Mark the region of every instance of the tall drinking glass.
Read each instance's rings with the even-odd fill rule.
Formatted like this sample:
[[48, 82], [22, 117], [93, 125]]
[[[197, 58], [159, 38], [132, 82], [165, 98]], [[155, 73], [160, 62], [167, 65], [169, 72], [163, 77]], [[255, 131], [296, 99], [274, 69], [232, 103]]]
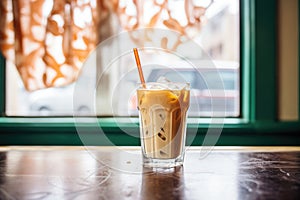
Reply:
[[140, 125], [140, 134], [144, 166], [149, 167], [159, 167], [166, 168], [179, 166], [183, 164], [184, 159], [187, 121], [187, 111], [190, 103], [190, 88], [189, 83], [180, 83], [168, 82], [166, 83], [148, 83], [137, 89], [138, 106]]

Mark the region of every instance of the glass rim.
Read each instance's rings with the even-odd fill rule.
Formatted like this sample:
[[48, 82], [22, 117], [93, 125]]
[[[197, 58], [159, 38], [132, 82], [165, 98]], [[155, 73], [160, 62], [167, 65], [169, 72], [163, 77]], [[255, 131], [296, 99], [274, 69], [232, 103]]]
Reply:
[[[182, 89], [186, 90], [190, 90], [190, 88], [191, 84], [188, 82], [175, 82], [169, 81], [171, 82], [146, 82], [145, 84], [141, 83], [138, 83], [138, 88], [136, 89], [141, 90], [184, 90]], [[184, 87], [176, 88], [167, 88], [169, 87], [163, 88], [151, 88], [147, 87], [147, 85], [151, 84], [149, 85], [154, 84], [177, 84], [183, 86], [184, 84]], [[145, 86], [146, 85], [146, 88]]]

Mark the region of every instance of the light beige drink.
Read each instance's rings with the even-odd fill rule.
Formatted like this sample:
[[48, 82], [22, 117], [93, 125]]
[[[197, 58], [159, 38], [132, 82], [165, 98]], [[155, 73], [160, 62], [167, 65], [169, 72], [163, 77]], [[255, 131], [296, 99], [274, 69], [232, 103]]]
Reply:
[[159, 84], [159, 87], [155, 86], [155, 83], [148, 83], [147, 88], [141, 88], [137, 90], [138, 102], [138, 107], [140, 114], [140, 122], [141, 140], [144, 158], [155, 159], [183, 159], [183, 152], [185, 144], [187, 109], [188, 111], [190, 95], [189, 85], [183, 84], [179, 84], [179, 89], [168, 89], [163, 84]]

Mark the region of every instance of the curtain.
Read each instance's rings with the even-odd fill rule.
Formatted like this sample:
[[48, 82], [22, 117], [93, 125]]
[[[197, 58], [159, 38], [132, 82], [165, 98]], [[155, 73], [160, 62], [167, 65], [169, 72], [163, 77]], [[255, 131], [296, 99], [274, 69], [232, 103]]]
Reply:
[[[179, 32], [183, 36], [189, 36], [189, 33], [198, 31], [201, 27], [206, 9], [210, 6], [210, 4], [206, 7], [196, 5], [193, 0], [183, 0], [182, 12], [184, 16], [181, 20], [176, 18], [175, 11], [170, 8], [168, 0], [131, 0], [127, 1], [121, 0], [114, 0], [110, 1], [104, 0], [0, 0], [0, 28], [0, 45], [1, 51], [8, 61], [13, 62], [17, 68], [25, 87], [29, 91], [56, 86], [62, 86], [71, 83], [76, 80], [83, 63], [89, 54], [96, 46], [100, 42], [112, 35], [112, 26], [117, 25], [122, 30], [133, 30], [146, 27], [157, 27], [159, 26]], [[143, 41], [141, 38], [132, 36], [132, 40], [139, 46], [142, 46]], [[161, 38], [161, 44], [163, 48], [167, 48], [167, 38]], [[118, 24], [111, 23], [112, 14], [116, 16]], [[181, 41], [179, 37], [177, 45], [179, 45]], [[154, 10], [150, 13], [146, 11]]]

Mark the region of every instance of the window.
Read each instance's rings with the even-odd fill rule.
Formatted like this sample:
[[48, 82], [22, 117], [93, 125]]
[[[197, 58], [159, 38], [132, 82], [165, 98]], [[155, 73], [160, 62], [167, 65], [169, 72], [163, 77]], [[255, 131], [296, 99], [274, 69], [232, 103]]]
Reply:
[[[149, 23], [154, 23], [155, 15], [159, 14], [161, 22], [156, 22], [156, 28], [164, 28], [163, 33], [168, 29], [172, 29], [171, 22], [177, 20], [181, 25], [181, 29], [185, 28], [185, 34], [193, 39], [193, 45], [198, 46], [196, 51], [190, 51], [185, 58], [197, 64], [205, 56], [200, 56], [201, 52], [208, 53], [216, 70], [211, 70], [212, 78], [208, 77], [208, 72], [202, 71], [193, 71], [188, 68], [196, 68], [178, 59], [176, 65], [182, 65], [183, 69], [178, 69], [172, 73], [178, 73], [182, 77], [186, 77], [187, 73], [192, 73], [188, 76], [195, 76], [193, 80], [184, 80], [188, 82], [193, 81], [192, 92], [193, 99], [202, 98], [205, 90], [215, 90], [219, 88], [208, 88], [206, 82], [213, 82], [212, 77], [219, 73], [225, 84], [223, 101], [228, 101], [227, 112], [220, 115], [226, 117], [236, 117], [240, 116], [239, 93], [239, 65], [240, 61], [239, 22], [239, 0], [196, 1], [190, 3], [193, 19], [189, 19], [191, 24], [198, 22], [192, 20], [199, 20], [198, 25], [194, 25], [187, 29], [187, 14], [184, 9], [185, 0], [175, 1], [171, 0], [166, 2], [145, 1], [143, 17], [145, 18], [140, 28]], [[72, 116], [74, 112], [81, 115], [90, 116], [94, 109], [89, 100], [74, 98], [73, 93], [75, 84], [68, 84], [69, 77], [63, 80], [67, 83], [58, 87], [42, 88], [46, 86], [31, 86], [40, 90], [27, 91], [29, 83], [19, 67], [19, 72], [24, 81], [22, 82], [15, 67], [8, 61], [6, 66], [6, 115], [11, 116]], [[131, 103], [136, 85], [138, 81], [138, 76], [132, 72], [132, 58], [131, 55], [120, 57], [116, 65], [105, 71], [99, 68], [90, 70], [97, 71], [104, 71], [100, 81], [102, 85], [98, 87], [96, 114], [100, 116], [137, 116], [136, 107]], [[68, 12], [78, 13], [89, 20], [89, 11], [94, 13], [92, 5], [90, 11], [83, 3], [81, 11], [74, 5], [72, 12], [67, 3], [63, 11], [64, 15], [50, 15], [56, 9], [51, 0], [44, 1], [42, 20], [48, 20], [48, 24], [53, 22], [64, 23], [56, 18], [60, 16], [66, 16]], [[134, 18], [136, 5], [119, 1], [119, 7], [128, 9], [124, 14], [118, 12], [117, 16], [121, 21], [116, 23], [114, 19], [107, 21], [117, 28], [112, 31], [100, 26], [108, 34], [125, 34], [119, 31], [125, 30]], [[56, 58], [57, 63], [61, 62], [61, 55], [66, 53], [60, 46], [59, 37], [54, 34], [45, 34], [45, 54]], [[190, 117], [211, 116], [213, 96], [205, 93], [206, 103], [202, 103], [196, 111], [190, 113]], [[101, 51], [107, 51], [102, 54], [100, 60], [107, 63], [120, 55], [110, 52], [110, 48], [117, 52], [121, 52], [111, 44], [106, 44]], [[79, 79], [76, 83], [94, 88], [98, 78], [88, 75], [88, 77]], [[156, 81], [159, 77], [154, 77], [155, 69], [145, 65], [145, 73], [147, 81]], [[153, 51], [149, 54], [145, 53], [142, 62], [146, 63], [150, 60], [155, 60], [154, 55], [162, 53]], [[74, 13], [74, 23], [84, 27], [88, 20], [80, 21]], [[169, 67], [169, 60], [165, 56], [166, 63], [164, 67], [160, 61], [153, 64], [160, 64], [162, 70]], [[170, 80], [177, 81], [174, 76], [158, 72], [158, 76], [167, 76]], [[187, 42], [182, 42], [174, 52], [181, 52], [178, 49], [188, 46]], [[172, 17], [170, 21], [165, 20], [169, 11]], [[76, 37], [84, 37], [85, 32], [79, 32]], [[122, 101], [117, 100], [115, 94], [123, 96]], [[51, 47], [50, 42], [57, 43], [57, 47]], [[124, 36], [116, 36], [112, 43]], [[228, 88], [228, 83], [236, 87]], [[29, 41], [28, 46], [36, 44]], [[50, 72], [46, 72], [47, 77], [51, 76]], [[51, 29], [46, 23], [46, 30]], [[77, 40], [78, 45], [84, 40]], [[160, 39], [158, 34], [152, 36]], [[220, 66], [226, 70], [219, 70]], [[34, 76], [38, 76], [37, 69]], [[66, 17], [62, 20], [71, 20]], [[67, 29], [63, 24], [61, 28]], [[152, 2], [154, 6], [148, 6]], [[200, 84], [206, 84], [206, 88]], [[48, 57], [42, 59], [47, 61]], [[104, 40], [103, 43], [110, 43]], [[128, 19], [122, 15], [127, 15]], [[169, 46], [171, 40], [169, 36]], [[161, 9], [161, 12], [156, 9]]]
[[[222, 133], [217, 145], [299, 145], [299, 121], [289, 122], [283, 122], [278, 120], [277, 115], [277, 94], [276, 86], [278, 82], [276, 70], [277, 60], [277, 49], [280, 48], [276, 45], [277, 29], [277, 2], [270, 0], [263, 1], [253, 0], [240, 0], [240, 45], [239, 60], [240, 58], [239, 85], [232, 84], [227, 78], [227, 73], [223, 76], [226, 83], [226, 87], [230, 88], [238, 86], [240, 89], [240, 108], [239, 117], [226, 119]], [[14, 100], [18, 98], [10, 98], [9, 91], [14, 89], [6, 80], [6, 73], [15, 74], [13, 77], [17, 78], [18, 74], [14, 71], [9, 71], [8, 66], [5, 67], [5, 60], [1, 55], [0, 60], [0, 145], [36, 144], [40, 145], [46, 144], [55, 145], [82, 145], [82, 141], [78, 137], [73, 117], [33, 117], [27, 113], [20, 114], [17, 118], [16, 109], [11, 109], [8, 114], [7, 104], [15, 104]], [[89, 118], [83, 118], [87, 120], [78, 126], [86, 131], [85, 137], [89, 141], [85, 144], [92, 145], [107, 145], [102, 138], [107, 137], [116, 145], [139, 145], [139, 141], [138, 137], [139, 131], [136, 120], [131, 121], [128, 117], [121, 118], [122, 123], [116, 123], [114, 117], [99, 117], [96, 123], [101, 125], [102, 129], [107, 133], [106, 136], [101, 135], [96, 137], [96, 128], [95, 124], [89, 122]], [[206, 132], [210, 122], [200, 118], [201, 123], [189, 123], [187, 139], [194, 145], [202, 145]], [[223, 43], [222, 45], [214, 44], [207, 52], [211, 55], [215, 55], [227, 48]], [[197, 135], [192, 142], [189, 136], [190, 131], [196, 131]], [[16, 79], [13, 86], [17, 88], [22, 84]], [[131, 135], [123, 134], [130, 131]], [[218, 26], [211, 26], [212, 30]], [[42, 111], [48, 116], [49, 113]], [[293, 6], [293, 8], [298, 8], [298, 6]], [[189, 77], [192, 81], [193, 77]], [[10, 93], [17, 95], [18, 93]], [[22, 100], [26, 101], [26, 97]], [[12, 102], [8, 101], [9, 98]]]

